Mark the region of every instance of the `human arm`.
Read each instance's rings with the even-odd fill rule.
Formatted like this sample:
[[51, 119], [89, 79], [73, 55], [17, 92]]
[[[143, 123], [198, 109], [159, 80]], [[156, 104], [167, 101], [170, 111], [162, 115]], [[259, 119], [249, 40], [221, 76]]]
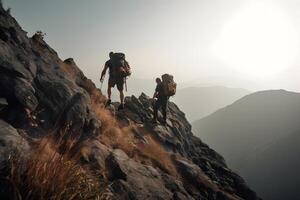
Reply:
[[100, 79], [100, 82], [103, 82], [104, 78], [105, 75], [107, 70], [109, 67], [107, 64], [108, 63], [106, 63], [102, 71]]
[[153, 99], [157, 97], [158, 93], [156, 90], [153, 95]]
[[157, 85], [155, 89], [155, 91], [153, 95], [153, 99], [156, 98], [157, 98], [159, 91], [159, 86]]

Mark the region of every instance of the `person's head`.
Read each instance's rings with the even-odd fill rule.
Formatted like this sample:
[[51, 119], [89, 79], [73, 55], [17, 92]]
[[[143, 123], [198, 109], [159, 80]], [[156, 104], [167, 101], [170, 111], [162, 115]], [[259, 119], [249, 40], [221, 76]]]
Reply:
[[112, 52], [110, 52], [109, 55], [110, 58], [112, 58], [114, 53]]
[[158, 84], [162, 82], [160, 78], [156, 78], [156, 83]]

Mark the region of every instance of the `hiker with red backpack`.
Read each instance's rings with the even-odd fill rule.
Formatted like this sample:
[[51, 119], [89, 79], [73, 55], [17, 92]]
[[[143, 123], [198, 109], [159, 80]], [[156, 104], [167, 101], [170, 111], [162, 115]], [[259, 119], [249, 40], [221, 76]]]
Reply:
[[156, 78], [156, 82], [157, 84], [153, 98], [155, 101], [153, 106], [154, 112], [153, 123], [157, 123], [158, 113], [158, 109], [162, 108], [163, 119], [162, 123], [165, 124], [166, 124], [167, 116], [167, 107], [168, 101], [170, 96], [174, 96], [176, 92], [176, 86], [177, 86], [173, 79], [173, 76], [168, 74], [164, 74], [160, 80], [160, 78]]
[[104, 79], [107, 69], [109, 69], [109, 76], [107, 92], [108, 94], [108, 99], [106, 103], [106, 107], [107, 106], [111, 104], [111, 88], [112, 88], [116, 85], [118, 90], [120, 94], [120, 107], [119, 105], [118, 110], [124, 109], [124, 94], [123, 89], [124, 91], [124, 85], [126, 82], [126, 78], [131, 75], [130, 67], [128, 63], [125, 59], [125, 54], [123, 53], [118, 53], [110, 52], [109, 55], [110, 59], [106, 62], [103, 70], [101, 74], [100, 82], [103, 83]]

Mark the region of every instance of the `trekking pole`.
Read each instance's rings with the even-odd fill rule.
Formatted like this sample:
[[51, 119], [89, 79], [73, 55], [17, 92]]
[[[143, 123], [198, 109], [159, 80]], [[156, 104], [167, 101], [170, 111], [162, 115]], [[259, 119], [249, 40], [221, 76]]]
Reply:
[[[102, 92], [102, 88], [105, 76], [102, 77], [104, 78], [100, 79], [100, 84], [101, 82], [100, 87], [100, 91]], [[102, 80], [103, 81], [101, 81], [101, 80]]]

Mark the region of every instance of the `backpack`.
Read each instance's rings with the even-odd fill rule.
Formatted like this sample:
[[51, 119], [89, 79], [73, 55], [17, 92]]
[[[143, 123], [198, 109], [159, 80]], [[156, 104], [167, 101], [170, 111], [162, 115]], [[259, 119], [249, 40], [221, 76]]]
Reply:
[[121, 77], [123, 78], [131, 75], [131, 72], [130, 67], [128, 63], [125, 59], [125, 54], [123, 53], [114, 53], [112, 57], [112, 63], [113, 69], [114, 67], [113, 74], [117, 77]]
[[165, 74], [163, 75], [162, 76], [162, 82], [164, 90], [164, 93], [168, 96], [174, 96], [176, 93], [176, 89], [177, 85], [174, 81], [173, 76], [169, 74]]

